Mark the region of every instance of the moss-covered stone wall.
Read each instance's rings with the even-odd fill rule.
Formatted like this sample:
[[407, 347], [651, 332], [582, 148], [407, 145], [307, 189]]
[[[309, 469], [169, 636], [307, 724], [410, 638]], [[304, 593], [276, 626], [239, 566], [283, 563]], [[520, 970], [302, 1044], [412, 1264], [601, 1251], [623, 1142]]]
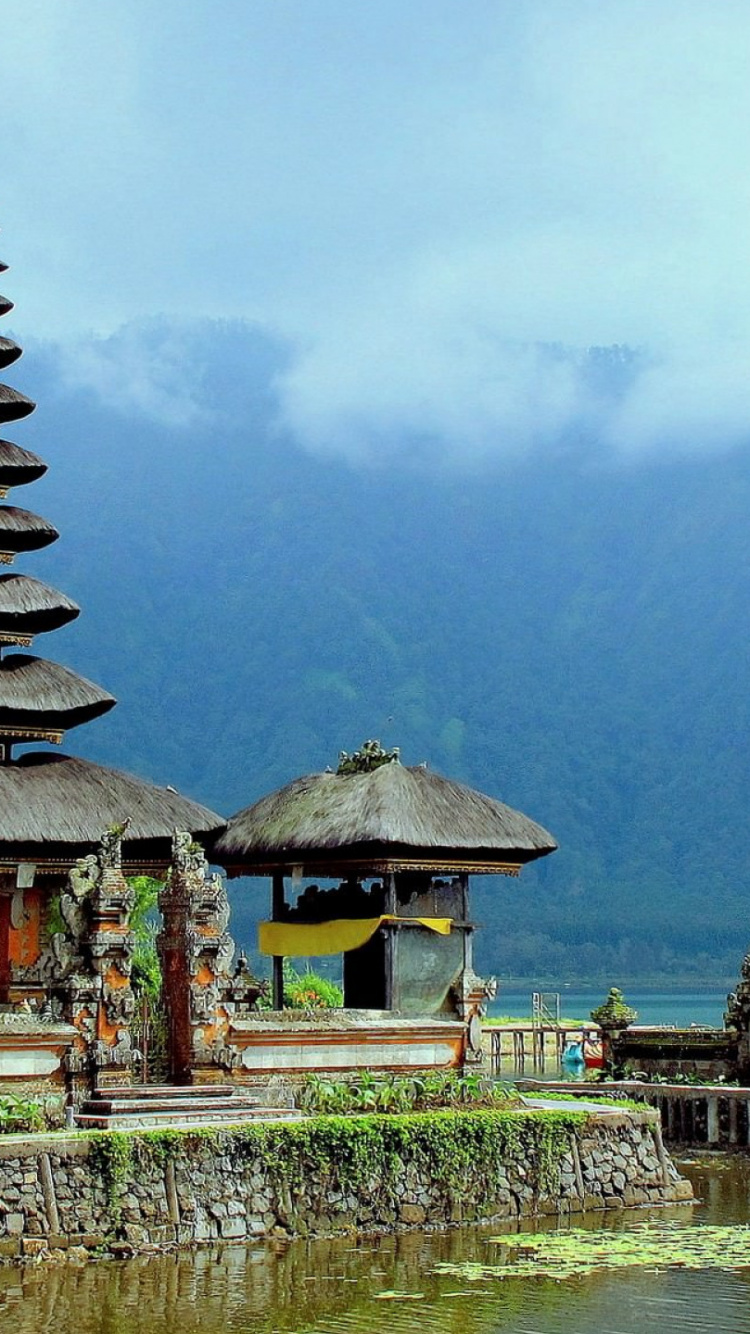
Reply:
[[130, 1247], [225, 1240], [234, 1242], [271, 1235], [329, 1234], [343, 1230], [389, 1230], [402, 1227], [573, 1212], [588, 1208], [618, 1208], [690, 1198], [691, 1192], [663, 1150], [657, 1113], [650, 1111], [591, 1114], [565, 1107], [558, 1111], [485, 1111], [312, 1118], [298, 1122], [188, 1131], [116, 1132], [0, 1142], [0, 1252], [29, 1254], [48, 1246], [118, 1244]]

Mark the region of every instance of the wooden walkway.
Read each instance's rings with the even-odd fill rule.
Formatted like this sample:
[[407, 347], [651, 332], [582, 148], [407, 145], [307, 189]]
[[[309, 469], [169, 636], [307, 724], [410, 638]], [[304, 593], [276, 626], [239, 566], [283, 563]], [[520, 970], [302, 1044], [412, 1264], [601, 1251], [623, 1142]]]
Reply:
[[500, 1072], [502, 1062], [511, 1063], [516, 1071], [523, 1072], [527, 1063], [536, 1071], [544, 1071], [547, 1060], [559, 1065], [566, 1046], [573, 1041], [579, 1043], [586, 1039], [593, 1041], [599, 1040], [599, 1028], [593, 1024], [571, 1028], [561, 1025], [535, 1025], [530, 1022], [509, 1026], [487, 1026], [484, 1030], [485, 1039], [489, 1039], [489, 1050], [493, 1071]]
[[750, 1148], [750, 1088], [727, 1085], [657, 1085], [633, 1081], [609, 1081], [588, 1085], [566, 1081], [542, 1082], [526, 1079], [518, 1087], [536, 1099], [553, 1090], [588, 1099], [625, 1097], [645, 1102], [660, 1111], [664, 1136], [670, 1143], [688, 1146], [705, 1146], [715, 1148]]

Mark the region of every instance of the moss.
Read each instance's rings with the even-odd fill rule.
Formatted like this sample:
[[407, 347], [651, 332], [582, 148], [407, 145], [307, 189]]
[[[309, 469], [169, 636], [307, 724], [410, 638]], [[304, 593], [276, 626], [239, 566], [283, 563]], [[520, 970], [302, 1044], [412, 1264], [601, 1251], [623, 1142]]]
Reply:
[[113, 1134], [95, 1148], [106, 1183], [113, 1225], [119, 1226], [118, 1201], [122, 1184], [137, 1160], [162, 1165], [171, 1158], [228, 1155], [238, 1162], [256, 1162], [276, 1187], [298, 1191], [310, 1184], [333, 1185], [356, 1192], [372, 1191], [374, 1182], [387, 1196], [394, 1196], [408, 1164], [413, 1164], [447, 1194], [466, 1187], [472, 1176], [480, 1176], [489, 1192], [501, 1171], [516, 1162], [532, 1172], [531, 1184], [538, 1193], [551, 1194], [558, 1188], [560, 1161], [570, 1148], [572, 1136], [588, 1122], [586, 1111], [563, 1109], [551, 1111], [451, 1110], [393, 1115], [321, 1116], [298, 1122], [217, 1128], [170, 1129]]
[[91, 1137], [91, 1160], [93, 1168], [99, 1171], [103, 1181], [112, 1232], [116, 1234], [120, 1229], [122, 1212], [121, 1197], [133, 1177], [135, 1136], [126, 1132], [108, 1131]]

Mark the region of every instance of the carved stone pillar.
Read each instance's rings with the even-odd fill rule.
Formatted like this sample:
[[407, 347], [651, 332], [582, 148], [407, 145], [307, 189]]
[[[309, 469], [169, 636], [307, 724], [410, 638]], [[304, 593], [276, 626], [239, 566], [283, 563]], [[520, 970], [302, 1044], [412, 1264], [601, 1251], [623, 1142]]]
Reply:
[[741, 968], [741, 979], [736, 991], [727, 996], [727, 1010], [724, 1016], [725, 1027], [737, 1033], [737, 1069], [733, 1072], [743, 1084], [750, 1078], [750, 952], [743, 960]]
[[467, 1064], [481, 1064], [484, 1059], [481, 1022], [486, 1013], [486, 1003], [488, 999], [493, 999], [497, 992], [496, 978], [482, 979], [470, 967], [462, 970], [452, 987], [453, 998], [457, 1014], [467, 1025], [466, 1041], [463, 1060]]
[[130, 980], [134, 940], [129, 918], [135, 897], [122, 872], [121, 847], [125, 826], [118, 826], [104, 834], [98, 853], [80, 860], [70, 872], [60, 900], [60, 910], [66, 930], [54, 933], [41, 963], [49, 991], [49, 1004], [78, 1029], [79, 1036], [67, 1060], [68, 1073], [76, 1083], [122, 1084], [131, 1082], [133, 1051], [130, 1028], [135, 1006]]
[[157, 941], [163, 976], [163, 993], [168, 1025], [170, 1078], [180, 1084], [211, 1080], [218, 1069], [229, 1070], [237, 1061], [226, 1045], [226, 1038], [234, 1005], [230, 997], [232, 981], [229, 974], [235, 946], [227, 932], [229, 905], [222, 877], [210, 874], [203, 851], [188, 834], [176, 832], [173, 841], [173, 861], [158, 902], [164, 923]]

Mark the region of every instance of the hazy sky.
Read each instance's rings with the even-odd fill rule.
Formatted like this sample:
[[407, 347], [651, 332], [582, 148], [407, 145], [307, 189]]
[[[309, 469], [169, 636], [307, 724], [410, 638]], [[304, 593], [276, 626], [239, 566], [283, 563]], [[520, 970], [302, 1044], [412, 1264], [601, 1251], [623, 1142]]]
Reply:
[[[625, 452], [722, 448], [750, 437], [750, 4], [743, 0], [388, 0], [127, 0], [5, 0], [0, 25], [3, 62], [3, 256], [13, 267], [3, 286], [19, 307], [13, 326], [20, 337], [84, 338], [72, 366], [107, 395], [113, 354], [85, 336], [108, 336], [125, 323], [163, 314], [192, 322], [242, 317], [291, 342], [296, 354], [280, 385], [284, 420], [312, 448], [378, 456], [417, 436], [433, 451], [458, 459], [543, 446], [592, 419], [604, 446]], [[586, 347], [618, 343], [640, 349], [639, 372], [620, 399], [595, 403], [579, 362]], [[570, 347], [570, 357], [550, 356], [539, 344]], [[138, 337], [125, 342], [137, 360]]]

